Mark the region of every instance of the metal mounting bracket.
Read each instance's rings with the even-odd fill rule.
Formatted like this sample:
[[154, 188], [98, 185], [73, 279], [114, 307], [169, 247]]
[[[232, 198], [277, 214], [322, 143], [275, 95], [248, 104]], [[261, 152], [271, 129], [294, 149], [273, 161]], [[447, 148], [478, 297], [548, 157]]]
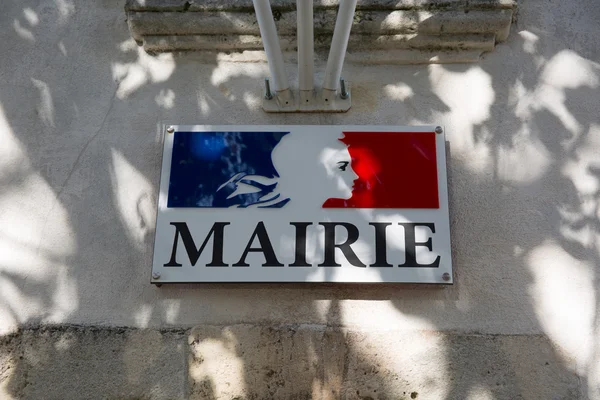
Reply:
[[341, 0], [337, 16], [322, 88], [314, 88], [314, 41], [313, 0], [297, 0], [298, 77], [299, 85], [298, 90], [290, 89], [284, 67], [283, 58], [275, 24], [270, 6], [269, 0], [253, 0], [255, 10], [263, 43], [275, 89], [272, 91], [269, 79], [265, 79], [265, 93], [263, 99], [263, 111], [275, 113], [282, 112], [288, 113], [297, 112], [345, 112], [350, 109], [352, 100], [350, 92], [350, 85], [341, 78], [342, 69], [356, 6], [357, 0]]
[[349, 110], [351, 106], [351, 98], [350, 83], [343, 80], [340, 83], [340, 90], [335, 91], [326, 89], [302, 90], [298, 90], [294, 91], [290, 90], [273, 93], [270, 90], [268, 80], [264, 83], [266, 89], [262, 104], [263, 110], [270, 113], [314, 112], [327, 112], [336, 113], [345, 112]]

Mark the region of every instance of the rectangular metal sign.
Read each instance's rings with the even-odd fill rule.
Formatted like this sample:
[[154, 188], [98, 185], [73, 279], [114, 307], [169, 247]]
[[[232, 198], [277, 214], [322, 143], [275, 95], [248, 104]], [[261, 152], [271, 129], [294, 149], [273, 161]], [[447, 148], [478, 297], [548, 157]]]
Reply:
[[409, 127], [355, 126], [172, 126], [165, 135], [151, 283], [230, 282], [375, 282], [452, 283], [452, 270], [444, 132], [434, 126]]

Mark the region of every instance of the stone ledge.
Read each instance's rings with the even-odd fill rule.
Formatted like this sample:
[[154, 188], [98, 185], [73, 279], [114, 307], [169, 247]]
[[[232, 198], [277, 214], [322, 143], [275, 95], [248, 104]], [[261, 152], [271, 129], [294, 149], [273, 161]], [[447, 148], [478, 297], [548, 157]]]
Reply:
[[[517, 0], [395, 0], [358, 0], [356, 10], [466, 10], [489, 9], [516, 9]], [[126, 11], [141, 11], [158, 12], [175, 11], [179, 12], [218, 11], [248, 11], [253, 12], [253, 5], [252, 0], [127, 0], [125, 7]], [[296, 10], [297, 0], [271, 0], [272, 10], [287, 11]], [[314, 10], [325, 9], [336, 9], [340, 0], [314, 0]]]
[[185, 372], [186, 366], [186, 336], [180, 331], [166, 331], [119, 328], [68, 326], [50, 326], [24, 329], [16, 333], [0, 338], [0, 398], [6, 399], [185, 399], [187, 389]]
[[[417, 59], [419, 63], [443, 62], [447, 59], [461, 59], [465, 62], [477, 61], [483, 51], [492, 51], [496, 43], [504, 41], [508, 36], [516, 4], [514, 0], [395, 0], [359, 0], [347, 52], [356, 54], [347, 59], [351, 62], [372, 51], [371, 56], [364, 58], [363, 63], [373, 59], [380, 63], [405, 64]], [[236, 1], [198, 0], [194, 1], [172, 0], [128, 0], [126, 8], [129, 27], [132, 37], [149, 52], [193, 51], [210, 52], [236, 52], [262, 50], [259, 28], [250, 0]], [[296, 21], [295, 0], [274, 0], [272, 6], [283, 51], [294, 51], [296, 47]], [[315, 50], [328, 49], [336, 19], [337, 0], [315, 1]], [[412, 53], [410, 57], [395, 58], [376, 53], [396, 51], [401, 55]], [[432, 57], [431, 53], [436, 51], [456, 54], [452, 57]]]
[[[481, 50], [465, 51], [444, 51], [440, 50], [430, 51], [407, 49], [392, 49], [394, 50], [361, 51], [357, 51], [347, 54], [346, 61], [355, 64], [377, 65], [400, 64], [410, 65], [427, 64], [450, 64], [473, 63], [479, 60], [483, 51]], [[208, 64], [216, 62], [237, 63], [266, 63], [267, 59], [264, 51], [252, 50], [238, 52], [227, 52], [205, 51], [198, 52], [194, 59], [197, 62]], [[283, 57], [285, 62], [297, 64], [297, 52], [284, 52]], [[316, 52], [316, 58], [318, 62], [324, 63], [327, 56], [327, 52]]]
[[[411, 49], [425, 50], [464, 49], [476, 49], [484, 51], [490, 51], [494, 49], [494, 34], [480, 35], [455, 35], [449, 36], [406, 34], [396, 35], [373, 35], [368, 42], [361, 37], [352, 36], [349, 41], [349, 46], [355, 50], [366, 50]], [[262, 50], [262, 42], [260, 36], [254, 35], [195, 35], [173, 36], [159, 36], [149, 35], [144, 37], [144, 45], [147, 51], [156, 52], [164, 52], [175, 47], [183, 51], [194, 50], [213, 50], [218, 49], [226, 51]], [[296, 36], [280, 36], [281, 48], [283, 52], [293, 52], [297, 47]], [[332, 38], [322, 36], [315, 40], [315, 49], [328, 49]]]
[[[510, 10], [476, 11], [466, 13], [459, 11], [443, 11], [436, 13], [425, 11], [381, 11], [372, 11], [356, 12], [352, 30], [352, 36], [368, 39], [370, 35], [391, 35], [407, 33], [432, 34], [436, 35], [449, 34], [495, 34], [498, 40], [504, 40], [507, 34], [506, 29], [510, 25], [512, 14]], [[194, 18], [190, 17], [191, 13], [168, 12], [160, 13], [130, 12], [128, 18], [130, 29], [136, 39], [141, 39], [147, 35], [218, 35], [225, 34], [238, 35], [242, 34], [261, 35], [254, 13], [214, 12], [195, 13]], [[336, 17], [336, 10], [324, 10], [314, 16], [314, 35], [332, 35]], [[296, 35], [296, 11], [282, 13], [277, 17], [276, 24], [279, 35]]]
[[584, 399], [578, 378], [563, 361], [546, 337], [539, 335], [491, 335], [457, 334], [438, 332], [361, 331], [328, 327], [280, 327], [238, 325], [222, 327], [196, 327], [189, 336], [190, 352], [189, 356], [190, 394], [192, 399], [226, 398], [249, 399], [261, 398], [278, 399], [460, 399], [486, 397], [498, 400], [521, 399]]
[[173, 329], [161, 330], [81, 326], [32, 327], [0, 338], [0, 398], [37, 399], [41, 398], [62, 399], [80, 398], [93, 399], [272, 399], [462, 399], [480, 396], [497, 399], [585, 399], [581, 378], [574, 373], [576, 361], [565, 357], [544, 335], [502, 335], [417, 331], [362, 330], [321, 325], [289, 325], [283, 326], [237, 324], [233, 325], [205, 325], [190, 329]]

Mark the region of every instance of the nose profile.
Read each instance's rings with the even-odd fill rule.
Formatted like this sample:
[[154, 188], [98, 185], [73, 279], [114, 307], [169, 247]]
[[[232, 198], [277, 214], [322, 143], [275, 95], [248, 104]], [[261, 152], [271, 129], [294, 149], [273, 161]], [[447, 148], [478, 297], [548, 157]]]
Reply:
[[352, 165], [352, 161], [350, 164], [350, 169], [352, 176], [353, 181], [357, 180], [359, 177], [359, 176], [355, 171]]

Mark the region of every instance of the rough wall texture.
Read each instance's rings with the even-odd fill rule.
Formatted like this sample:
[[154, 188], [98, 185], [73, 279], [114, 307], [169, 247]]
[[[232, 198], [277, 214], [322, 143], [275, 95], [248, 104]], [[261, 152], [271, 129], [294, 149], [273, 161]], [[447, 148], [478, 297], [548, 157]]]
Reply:
[[[0, 353], [0, 398], [211, 398], [307, 397], [385, 398], [464, 399], [600, 399], [599, 285], [600, 259], [600, 117], [598, 24], [600, 9], [593, 0], [575, 2], [523, 0], [509, 38], [475, 65], [369, 66], [349, 61], [343, 75], [353, 83], [353, 109], [341, 115], [265, 115], [260, 109], [262, 79], [269, 73], [265, 63], [245, 63], [226, 54], [148, 54], [130, 37], [121, 0], [103, 0], [92, 2], [24, 0], [3, 2], [1, 15], [0, 116], [0, 326], [4, 336]], [[457, 284], [447, 288], [388, 285], [193, 285], [153, 287], [149, 285], [153, 230], [162, 140], [160, 126], [167, 122], [217, 124], [442, 124], [448, 133], [451, 219]], [[297, 75], [293, 64], [286, 65], [291, 78]], [[84, 325], [69, 334], [67, 324]]]
[[408, 333], [352, 330], [321, 326], [261, 326], [245, 325], [203, 326], [188, 330], [148, 330], [65, 326], [23, 330], [3, 338], [0, 344], [0, 386], [4, 398], [25, 399], [255, 399], [438, 399], [491, 398], [500, 400], [525, 399], [580, 399], [584, 389], [575, 373], [564, 368], [563, 361], [544, 335], [472, 335], [425, 331]]
[[[358, 1], [348, 47], [356, 62], [406, 64], [478, 61], [483, 52], [493, 50], [495, 43], [505, 41], [509, 33], [511, 23], [516, 7], [516, 2], [509, 0], [464, 1], [428, 0], [419, 1], [405, 0], [395, 2], [375, 0]], [[180, 51], [223, 51], [232, 52], [257, 51], [256, 58], [263, 60], [261, 36], [251, 1], [232, 0], [217, 2], [210, 0], [182, 1], [152, 1], [130, 0], [125, 4], [131, 36], [149, 52]], [[291, 59], [295, 57], [297, 25], [296, 3], [286, 0], [276, 0], [270, 3], [285, 58]], [[318, 56], [326, 56], [330, 45], [337, 14], [337, 1], [315, 1], [314, 8], [314, 23], [315, 45]], [[445, 53], [445, 57], [434, 57], [440, 52]]]
[[48, 327], [40, 329], [27, 329], [3, 338], [0, 352], [4, 355], [4, 374], [0, 377], [4, 395], [17, 399], [176, 399], [186, 397], [186, 334], [182, 331], [148, 331], [117, 328]]

